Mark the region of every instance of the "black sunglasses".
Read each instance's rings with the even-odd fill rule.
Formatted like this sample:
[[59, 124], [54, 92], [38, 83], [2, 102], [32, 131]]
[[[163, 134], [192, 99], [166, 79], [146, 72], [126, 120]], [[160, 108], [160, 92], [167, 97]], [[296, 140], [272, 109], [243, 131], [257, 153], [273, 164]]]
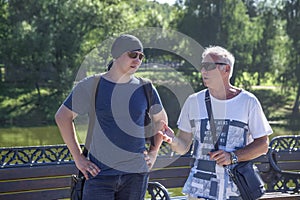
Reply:
[[136, 59], [138, 56], [140, 61], [141, 60], [144, 58], [144, 54], [142, 52], [130, 51], [129, 53], [128, 51], [128, 56], [133, 59]]
[[210, 71], [216, 69], [217, 65], [229, 65], [225, 63], [214, 62], [216, 63], [208, 62], [202, 62], [200, 65], [200, 70], [204, 69], [203, 68], [207, 71]]

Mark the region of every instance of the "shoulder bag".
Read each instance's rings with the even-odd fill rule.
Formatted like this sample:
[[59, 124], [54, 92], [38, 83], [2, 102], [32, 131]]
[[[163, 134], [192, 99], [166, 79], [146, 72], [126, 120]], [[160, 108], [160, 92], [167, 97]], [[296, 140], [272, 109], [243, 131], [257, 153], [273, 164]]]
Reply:
[[[71, 200], [81, 200], [83, 195], [83, 189], [85, 181], [86, 180], [82, 172], [79, 169], [78, 175], [74, 174], [72, 175], [71, 184]], [[86, 148], [84, 147], [83, 151], [83, 155], [86, 157], [88, 152]]]
[[[264, 183], [262, 180], [256, 167], [252, 162], [253, 161], [246, 161], [244, 162], [240, 162], [232, 169], [231, 170], [228, 166], [224, 166], [229, 175], [238, 188], [238, 189], [243, 200], [253, 200], [257, 199], [262, 196], [265, 192]], [[214, 147], [215, 147], [215, 150], [218, 150], [218, 142], [214, 120], [209, 92], [207, 89], [205, 96], [205, 101], [208, 114], [209, 121], [211, 129]]]

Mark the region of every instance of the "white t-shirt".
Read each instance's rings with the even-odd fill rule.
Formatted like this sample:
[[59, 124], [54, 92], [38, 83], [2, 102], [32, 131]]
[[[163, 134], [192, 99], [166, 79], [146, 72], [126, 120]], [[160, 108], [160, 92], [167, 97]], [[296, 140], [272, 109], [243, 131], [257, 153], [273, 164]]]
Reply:
[[[194, 137], [194, 141], [193, 154], [196, 159], [194, 166], [191, 170], [189, 177], [182, 191], [194, 197], [200, 197], [214, 199], [227, 199], [239, 195], [236, 187], [230, 180], [223, 167], [216, 165], [214, 161], [210, 161], [207, 153], [214, 148], [205, 101], [205, 89], [188, 97], [182, 109], [178, 122], [178, 128], [185, 132], [192, 133]], [[229, 152], [236, 150], [243, 147], [257, 138], [267, 135], [272, 134], [272, 130], [264, 114], [261, 106], [257, 98], [249, 92], [242, 90], [240, 94], [233, 98], [228, 100], [219, 100], [210, 95], [212, 110], [216, 126], [217, 138], [219, 138], [219, 148]]]

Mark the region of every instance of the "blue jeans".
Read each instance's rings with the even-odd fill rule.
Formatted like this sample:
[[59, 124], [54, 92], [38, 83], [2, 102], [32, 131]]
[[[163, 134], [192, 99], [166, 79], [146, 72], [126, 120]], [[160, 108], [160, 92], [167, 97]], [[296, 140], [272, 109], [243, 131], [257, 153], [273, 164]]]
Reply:
[[105, 176], [101, 175], [98, 175], [89, 179], [85, 183], [83, 193], [83, 200], [144, 200], [148, 182], [148, 173], [144, 173], [140, 174], [135, 174], [113, 175], [109, 175]]

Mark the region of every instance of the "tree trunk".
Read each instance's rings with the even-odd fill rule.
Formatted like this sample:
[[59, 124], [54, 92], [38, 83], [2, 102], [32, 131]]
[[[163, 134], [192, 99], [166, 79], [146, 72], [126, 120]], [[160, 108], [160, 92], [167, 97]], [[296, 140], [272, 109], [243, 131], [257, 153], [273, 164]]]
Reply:
[[40, 105], [41, 98], [41, 94], [40, 89], [38, 82], [35, 82], [35, 86], [37, 90], [38, 94], [38, 100], [37, 105]]
[[295, 115], [299, 113], [299, 105], [300, 91], [300, 84], [298, 84], [298, 87], [296, 96], [293, 108], [292, 114]]

